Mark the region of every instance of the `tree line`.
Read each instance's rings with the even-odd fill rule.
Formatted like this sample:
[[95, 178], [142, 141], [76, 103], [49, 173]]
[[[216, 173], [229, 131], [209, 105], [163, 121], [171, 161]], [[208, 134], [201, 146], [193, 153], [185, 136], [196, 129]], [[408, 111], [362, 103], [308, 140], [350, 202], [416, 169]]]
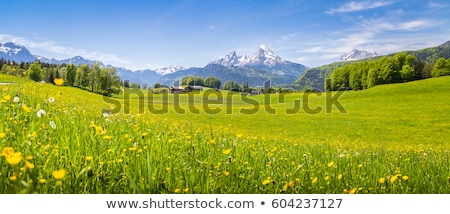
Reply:
[[43, 63], [36, 61], [32, 63], [25, 63], [23, 62], [17, 63], [0, 59], [0, 64], [1, 68], [0, 73], [29, 78], [37, 82], [42, 82], [42, 81], [54, 84], [54, 80], [57, 78], [63, 79], [64, 81], [63, 85], [81, 88], [96, 93], [109, 96], [113, 94], [120, 94], [121, 90], [121, 80], [115, 68], [102, 67], [99, 63], [95, 62], [93, 65], [81, 64], [77, 66], [72, 64], [64, 65], [58, 65]]
[[359, 61], [334, 69], [329, 78], [325, 83], [325, 90], [329, 91], [342, 90], [361, 90], [370, 88], [378, 85], [385, 84], [406, 82], [423, 79], [431, 77], [450, 75], [450, 59], [439, 58], [435, 63], [425, 63], [419, 58], [411, 54], [398, 53], [390, 57], [386, 56], [370, 61]]

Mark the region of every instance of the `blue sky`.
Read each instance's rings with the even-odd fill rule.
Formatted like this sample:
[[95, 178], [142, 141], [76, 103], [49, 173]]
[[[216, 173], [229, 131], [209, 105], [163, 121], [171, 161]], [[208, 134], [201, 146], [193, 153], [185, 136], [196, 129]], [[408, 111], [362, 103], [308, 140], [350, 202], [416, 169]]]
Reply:
[[125, 1], [97, 0], [16, 0], [12, 1], [0, 0], [0, 43], [12, 41], [25, 46], [34, 54], [51, 58], [62, 59], [79, 55], [92, 60], [99, 60], [107, 64], [134, 69], [153, 69], [170, 65], [180, 65], [186, 67], [202, 67], [234, 50], [243, 55], [255, 53], [259, 45], [264, 44], [284, 59], [311, 67], [315, 67], [338, 60], [341, 55], [354, 49], [373, 51], [384, 54], [405, 50], [414, 50], [438, 45], [450, 39], [450, 3], [446, 0], [373, 0], [353, 1], [327, 0], [281, 0], [277, 1], [219, 0], [186, 0], [178, 1], [162, 0], [146, 1], [129, 0]]

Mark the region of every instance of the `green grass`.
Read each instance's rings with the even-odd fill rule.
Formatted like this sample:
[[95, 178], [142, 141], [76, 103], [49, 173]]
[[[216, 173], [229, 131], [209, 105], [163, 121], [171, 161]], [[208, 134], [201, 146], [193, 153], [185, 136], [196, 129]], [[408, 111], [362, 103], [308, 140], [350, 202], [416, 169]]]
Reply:
[[[351, 91], [336, 95], [347, 113], [343, 113], [335, 106], [326, 113], [327, 94], [308, 94], [296, 93], [284, 95], [269, 95], [249, 96], [245, 101], [238, 93], [216, 92], [205, 97], [205, 91], [198, 94], [150, 94], [144, 90], [127, 91], [123, 95], [108, 99], [92, 93], [74, 88], [41, 84], [10, 76], [0, 75], [0, 82], [17, 82], [9, 85], [0, 85], [0, 121], [0, 147], [3, 151], [0, 160], [0, 193], [262, 193], [450, 193], [448, 145], [450, 122], [450, 76], [407, 83], [378, 86], [371, 89], [357, 92]], [[286, 114], [285, 110], [293, 107], [294, 100], [299, 100], [302, 107], [307, 95], [310, 109], [320, 107], [324, 110], [311, 115], [304, 107], [294, 114]], [[157, 115], [148, 110], [149, 105], [159, 109], [167, 106], [167, 113]], [[211, 108], [221, 108], [220, 112], [213, 114], [205, 112], [205, 103]], [[121, 110], [116, 114], [105, 117], [103, 113], [106, 109]], [[240, 114], [243, 108], [260, 110], [253, 114]], [[53, 173], [64, 168], [63, 180]], [[264, 110], [267, 105], [276, 110], [276, 115]], [[6, 152], [5, 148], [13, 148], [15, 156]], [[174, 106], [186, 110], [184, 114], [178, 113]], [[41, 109], [47, 113], [41, 117], [36, 114]], [[198, 113], [189, 112], [189, 107], [199, 109]], [[13, 101], [16, 96], [21, 100], [17, 103]], [[24, 104], [29, 108], [29, 112], [22, 108]]]

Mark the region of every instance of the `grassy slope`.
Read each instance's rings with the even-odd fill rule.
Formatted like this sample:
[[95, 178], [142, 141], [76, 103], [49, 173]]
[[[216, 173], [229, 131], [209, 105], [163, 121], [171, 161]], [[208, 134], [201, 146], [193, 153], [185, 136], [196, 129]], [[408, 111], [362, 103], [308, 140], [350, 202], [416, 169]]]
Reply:
[[[301, 100], [301, 107], [305, 103], [304, 94], [293, 94], [285, 95], [285, 101], [281, 103], [279, 95], [272, 95], [268, 97], [264, 95], [248, 97], [258, 102], [259, 113], [248, 115], [238, 113], [242, 108], [255, 109], [255, 106], [242, 102], [238, 94], [230, 95], [233, 102], [232, 109], [235, 114], [226, 114], [227, 104], [213, 105], [209, 107], [222, 107], [221, 114], [209, 115], [203, 112], [199, 115], [190, 113], [180, 114], [171, 111], [167, 114], [161, 115], [151, 115], [156, 118], [160, 117], [182, 124], [187, 120], [198, 126], [207, 128], [210, 124], [216, 127], [225, 127], [234, 132], [243, 132], [250, 135], [284, 139], [298, 140], [306, 142], [330, 142], [337, 141], [350, 144], [357, 143], [372, 145], [401, 144], [405, 143], [412, 144], [444, 144], [450, 135], [447, 131], [450, 127], [447, 121], [450, 119], [450, 107], [446, 104], [450, 103], [450, 77], [442, 77], [401, 84], [384, 85], [375, 87], [371, 89], [362, 91], [348, 91], [339, 96], [339, 101], [348, 113], [342, 113], [334, 108], [331, 114], [326, 112], [326, 94], [309, 94], [308, 106], [312, 109], [319, 107], [324, 110], [317, 114], [310, 114], [303, 108], [296, 114], [285, 114], [285, 109], [293, 107], [293, 100]], [[269, 114], [265, 110], [267, 99], [271, 101], [270, 106], [277, 110], [277, 115]], [[187, 95], [180, 95], [180, 106], [184, 109], [188, 110]], [[200, 108], [202, 98], [196, 94], [195, 106]], [[162, 102], [161, 95], [154, 95], [154, 102]], [[171, 94], [169, 96], [169, 109], [173, 103]]]
[[[240, 97], [236, 93], [226, 98], [227, 102], [234, 101], [235, 105], [228, 106], [236, 113], [227, 116], [224, 112], [215, 115], [176, 114], [172, 111], [163, 115], [150, 114], [147, 110], [143, 115], [120, 115], [104, 118], [100, 109], [110, 106], [100, 96], [78, 89], [31, 82], [0, 75], [0, 82], [21, 80], [21, 84], [0, 86], [0, 99], [10, 99], [1, 104], [2, 109], [0, 131], [5, 134], [0, 140], [0, 148], [12, 147], [26, 158], [17, 165], [9, 164], [6, 157], [0, 157], [0, 193], [171, 193], [177, 192], [198, 193], [383, 193], [449, 193], [448, 176], [448, 133], [450, 77], [435, 78], [411, 83], [380, 86], [360, 92], [345, 92], [340, 99], [348, 113], [343, 114], [334, 109], [333, 113], [307, 114], [303, 111], [294, 115], [272, 115], [262, 111], [252, 115], [243, 115], [236, 112], [242, 107], [253, 107], [239, 101]], [[284, 104], [277, 96], [254, 96], [250, 98], [260, 102], [260, 107], [267, 105], [265, 98], [269, 98], [278, 112], [292, 106], [292, 100], [301, 98], [303, 94], [286, 95]], [[309, 94], [312, 108], [325, 105], [325, 95]], [[52, 174], [60, 167], [68, 171], [62, 181], [55, 178]], [[28, 105], [32, 110], [28, 113], [12, 101], [14, 96], [19, 96], [21, 103]], [[137, 101], [135, 96], [129, 101], [131, 112], [136, 112]], [[180, 107], [187, 109], [187, 95], [180, 95]], [[37, 118], [36, 111], [43, 108], [47, 113], [43, 118]], [[200, 98], [190, 106], [201, 106], [201, 96], [191, 95]], [[168, 107], [172, 107], [173, 95], [169, 95]], [[54, 97], [56, 101], [48, 104], [48, 97]], [[155, 100], [159, 102], [162, 95], [155, 95]], [[25, 161], [32, 162], [33, 166], [26, 166]], [[57, 125], [54, 129], [50, 127], [52, 121]], [[215, 104], [224, 108], [227, 104]], [[213, 128], [209, 133], [210, 123]]]

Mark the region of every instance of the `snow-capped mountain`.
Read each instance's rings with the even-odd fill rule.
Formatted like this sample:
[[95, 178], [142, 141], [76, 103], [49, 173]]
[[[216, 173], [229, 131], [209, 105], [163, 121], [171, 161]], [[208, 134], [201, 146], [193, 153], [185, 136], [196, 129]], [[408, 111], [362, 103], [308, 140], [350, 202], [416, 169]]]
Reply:
[[209, 63], [210, 64], [218, 64], [224, 66], [236, 66], [245, 67], [243, 66], [252, 67], [259, 67], [263, 66], [273, 68], [282, 65], [287, 65], [289, 62], [283, 59], [276, 54], [265, 45], [261, 45], [258, 49], [253, 55], [249, 56], [245, 55], [246, 56], [238, 55], [235, 50], [224, 57], [217, 60]]
[[12, 42], [7, 42], [3, 44], [0, 43], [0, 58], [5, 58], [3, 59], [14, 61], [21, 62], [19, 61], [28, 62], [32, 62], [36, 60], [36, 58], [30, 53], [28, 49], [27, 49], [23, 46], [16, 44]]
[[352, 51], [348, 53], [341, 56], [341, 61], [352, 61], [364, 59], [372, 57], [376, 57], [381, 55], [375, 52], [361, 51], [362, 50], [353, 49]]
[[218, 64], [224, 66], [239, 66], [246, 62], [248, 59], [248, 57], [246, 56], [237, 55], [236, 51], [233, 51], [227, 55], [223, 58], [221, 58], [208, 64]]
[[258, 49], [256, 53], [255, 53], [249, 57], [242, 63], [241, 62], [241, 66], [267, 66], [272, 68], [281, 65], [286, 65], [287, 63], [288, 62], [277, 55], [265, 45], [261, 45]]
[[179, 66], [171, 65], [169, 66], [163, 67], [156, 70], [154, 71], [157, 73], [161, 75], [164, 75], [176, 72], [182, 70], [183, 70], [187, 69], [182, 66]]

